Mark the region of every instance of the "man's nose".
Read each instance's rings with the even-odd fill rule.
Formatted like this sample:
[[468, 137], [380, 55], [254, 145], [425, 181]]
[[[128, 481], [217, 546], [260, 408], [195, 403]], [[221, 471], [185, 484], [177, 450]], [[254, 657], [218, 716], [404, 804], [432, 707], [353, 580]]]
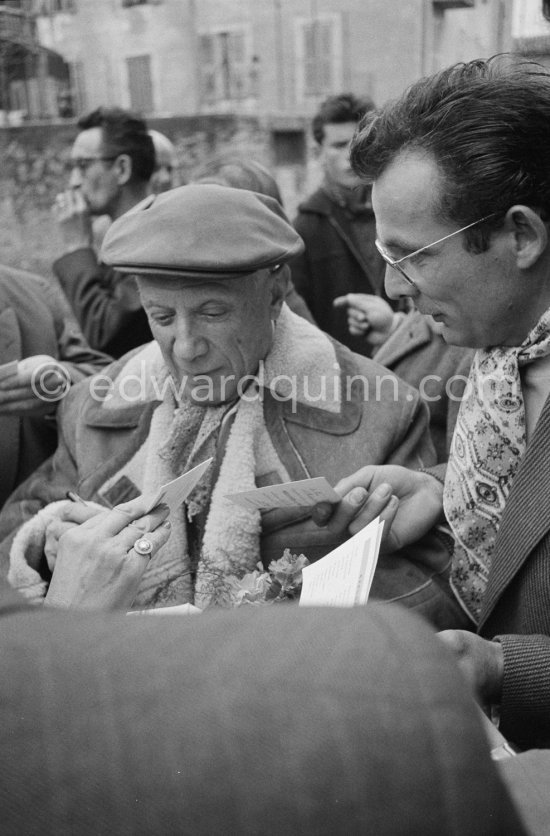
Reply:
[[78, 166], [74, 166], [71, 171], [69, 182], [70, 189], [73, 189], [81, 187], [83, 178], [80, 168]]
[[184, 361], [191, 361], [205, 355], [208, 350], [208, 346], [207, 342], [195, 325], [184, 319], [180, 319], [177, 324], [177, 329], [174, 344], [174, 354], [177, 359]]
[[385, 289], [389, 298], [396, 300], [402, 297], [414, 297], [418, 292], [415, 286], [410, 283], [399, 271], [387, 264], [385, 272]]

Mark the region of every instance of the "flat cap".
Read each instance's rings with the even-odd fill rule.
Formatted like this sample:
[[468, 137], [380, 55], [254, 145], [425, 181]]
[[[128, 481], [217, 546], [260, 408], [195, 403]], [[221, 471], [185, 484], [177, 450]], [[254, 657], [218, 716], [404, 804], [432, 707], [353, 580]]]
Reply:
[[112, 224], [103, 241], [101, 260], [122, 272], [163, 274], [167, 275], [212, 278], [242, 276], [286, 262], [304, 249], [304, 244], [287, 219], [280, 204], [272, 198], [251, 191], [210, 184], [191, 184], [146, 198]]

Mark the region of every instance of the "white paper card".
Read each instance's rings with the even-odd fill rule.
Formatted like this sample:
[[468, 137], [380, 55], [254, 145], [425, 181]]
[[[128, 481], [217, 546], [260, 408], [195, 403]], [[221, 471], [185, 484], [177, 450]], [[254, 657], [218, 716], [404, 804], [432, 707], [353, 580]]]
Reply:
[[0, 365], [0, 380], [12, 375], [17, 374], [18, 368], [18, 360], [14, 360], [7, 363]]
[[132, 611], [128, 612], [127, 615], [178, 615], [199, 614], [203, 613], [201, 609], [191, 604], [187, 603], [188, 604], [177, 605]]
[[226, 495], [227, 499], [247, 509], [262, 510], [287, 507], [312, 506], [319, 502], [326, 501], [333, 503], [339, 502], [341, 498], [323, 476], [315, 478], [278, 484], [238, 493]]
[[166, 504], [169, 508], [171, 513], [181, 505], [197, 484], [214, 459], [210, 458], [173, 480], [160, 487], [155, 493], [145, 497], [147, 502], [147, 506], [144, 515], [150, 512], [161, 503]]
[[303, 581], [299, 605], [304, 606], [332, 606], [349, 607], [367, 602], [377, 562], [384, 522], [377, 517], [369, 525], [324, 557], [304, 568], [302, 572]]

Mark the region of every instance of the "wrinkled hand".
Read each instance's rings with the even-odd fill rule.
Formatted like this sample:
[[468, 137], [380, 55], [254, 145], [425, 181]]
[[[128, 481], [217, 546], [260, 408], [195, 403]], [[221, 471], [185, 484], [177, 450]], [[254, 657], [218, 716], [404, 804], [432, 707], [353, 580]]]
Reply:
[[494, 703], [500, 701], [502, 689], [504, 670], [503, 650], [500, 643], [487, 640], [474, 633], [463, 630], [446, 630], [437, 634], [443, 643], [453, 651], [456, 656], [460, 669], [482, 703]]
[[91, 216], [87, 205], [80, 189], [68, 189], [57, 195], [52, 210], [53, 215], [58, 224], [62, 237], [65, 252], [71, 252], [82, 248], [93, 247], [93, 233]]
[[333, 306], [339, 308], [347, 308], [348, 328], [351, 335], [364, 337], [367, 344], [373, 347], [380, 346], [385, 342], [392, 331], [395, 315], [389, 304], [382, 298], [374, 295], [358, 293], [350, 293], [333, 300]]
[[31, 415], [35, 416], [49, 414], [56, 410], [58, 403], [70, 388], [70, 376], [65, 366], [54, 358], [47, 355], [34, 355], [18, 362], [16, 371], [0, 380], [0, 414], [8, 414], [26, 416]]
[[53, 519], [46, 527], [44, 551], [50, 571], [54, 569], [57, 557], [59, 540], [63, 534], [76, 527], [102, 512], [102, 510], [95, 505], [78, 502], [69, 505], [61, 512], [60, 516]]
[[[142, 576], [149, 563], [171, 534], [167, 518], [169, 511], [166, 506], [160, 506], [145, 517], [145, 498], [138, 498], [101, 513], [62, 534], [59, 540], [55, 568], [44, 604], [57, 607], [105, 610], [128, 609], [136, 596]], [[132, 546], [140, 536], [146, 536], [153, 548], [151, 555], [139, 555]]]
[[440, 482], [430, 475], [395, 465], [367, 466], [337, 483], [335, 489], [343, 498], [339, 504], [320, 503], [314, 508], [312, 516], [318, 525], [339, 526], [347, 527], [351, 537], [379, 515], [385, 523], [381, 552], [393, 552], [414, 542], [428, 532], [437, 522], [441, 513], [443, 487]]
[[347, 531], [349, 537], [367, 525], [378, 516], [385, 522], [384, 532], [390, 530], [399, 506], [397, 497], [392, 494], [392, 486], [382, 481], [371, 494], [361, 485], [348, 487], [343, 480], [335, 486], [335, 491], [342, 496], [342, 500], [336, 504], [325, 502], [319, 503], [313, 507], [311, 516], [316, 525], [325, 528], [336, 535], [341, 536]]

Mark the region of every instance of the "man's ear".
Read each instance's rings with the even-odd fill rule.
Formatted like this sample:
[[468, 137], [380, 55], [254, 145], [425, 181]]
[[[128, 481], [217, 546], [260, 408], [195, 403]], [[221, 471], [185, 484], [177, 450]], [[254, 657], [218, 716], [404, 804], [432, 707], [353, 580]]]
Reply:
[[115, 171], [117, 175], [118, 182], [120, 186], [126, 185], [130, 180], [132, 176], [132, 158], [127, 154], [120, 154], [116, 159], [114, 163]]
[[270, 318], [275, 321], [279, 317], [282, 305], [288, 293], [291, 275], [290, 267], [286, 263], [272, 271], [273, 282], [271, 287]]
[[546, 225], [538, 213], [531, 208], [524, 205], [514, 205], [508, 211], [505, 218], [505, 228], [514, 234], [516, 264], [519, 269], [528, 269], [534, 265], [546, 250], [548, 245], [548, 231]]
[[322, 160], [323, 155], [325, 148], [323, 142], [324, 136], [320, 143], [315, 139], [311, 147], [311, 156], [317, 161]]

